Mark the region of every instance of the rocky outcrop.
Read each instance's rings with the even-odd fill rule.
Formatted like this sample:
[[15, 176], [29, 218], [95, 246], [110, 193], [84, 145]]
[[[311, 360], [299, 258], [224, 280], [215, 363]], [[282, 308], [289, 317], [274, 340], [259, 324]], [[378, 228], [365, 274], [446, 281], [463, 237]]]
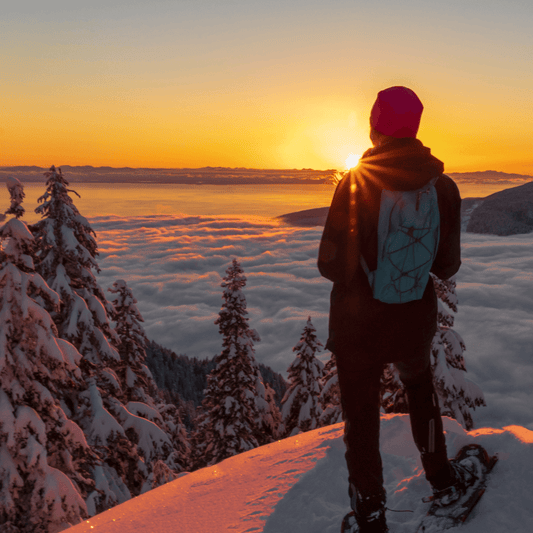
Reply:
[[329, 211], [329, 207], [322, 207], [285, 214], [276, 218], [287, 224], [294, 226], [308, 227], [315, 226], [324, 226]]
[[533, 182], [498, 192], [483, 198], [481, 203], [470, 212], [466, 227], [467, 232], [475, 233], [501, 235], [501, 236], [528, 233], [533, 232]]

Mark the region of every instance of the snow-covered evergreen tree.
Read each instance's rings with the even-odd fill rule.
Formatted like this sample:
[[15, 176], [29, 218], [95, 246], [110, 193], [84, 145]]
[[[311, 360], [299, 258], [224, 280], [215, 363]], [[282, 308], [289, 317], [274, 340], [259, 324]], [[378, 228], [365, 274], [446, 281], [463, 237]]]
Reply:
[[147, 340], [144, 330], [139, 322], [145, 322], [136, 305], [137, 301], [134, 297], [125, 280], [118, 279], [108, 291], [116, 295], [112, 302], [113, 306], [111, 317], [116, 324], [114, 328], [120, 340], [118, 350], [120, 357], [120, 362], [115, 365], [115, 371], [122, 388], [120, 398], [124, 403], [135, 402], [153, 403], [153, 395], [156, 389], [151, 373], [145, 364], [146, 352], [144, 347]]
[[252, 357], [252, 362], [254, 370], [256, 389], [255, 401], [258, 412], [256, 422], [259, 428], [258, 438], [259, 446], [270, 443], [277, 439], [279, 435], [279, 426], [281, 418], [280, 412], [275, 402], [275, 392], [270, 385], [264, 383], [260, 370], [259, 365], [254, 357]]
[[296, 354], [296, 358], [288, 369], [288, 379], [289, 385], [282, 402], [282, 424], [280, 428], [280, 434], [284, 436], [290, 436], [316, 428], [320, 426], [320, 418], [322, 414], [322, 408], [319, 400], [321, 391], [324, 365], [315, 355], [322, 345], [316, 336], [316, 331], [309, 317], [299, 342], [293, 349]]
[[10, 178], [7, 186], [11, 195], [11, 206], [5, 214], [15, 214], [0, 230], [0, 531], [7, 533], [54, 533], [79, 522], [88, 515], [84, 498], [95, 489], [89, 473], [98, 459], [89, 447], [80, 428], [70, 417], [65, 391], [78, 389], [83, 381], [78, 364], [82, 357], [72, 344], [57, 338], [57, 329], [49, 314], [37, 300], [44, 301], [51, 308], [59, 308], [59, 297], [34, 270], [34, 239], [25, 223], [19, 220], [25, 211], [21, 205], [24, 195], [22, 186], [18, 180]]
[[109, 323], [109, 317], [113, 310], [112, 306], [107, 300], [92, 271], [101, 272], [95, 259], [98, 254], [96, 236], [89, 223], [78, 211], [68, 193], [75, 192], [68, 189], [68, 182], [63, 176], [61, 170], [53, 167], [44, 175], [47, 179], [45, 194], [38, 199], [40, 206], [36, 208], [35, 212], [42, 215], [42, 220], [28, 227], [36, 239], [36, 269], [54, 291], [58, 293], [63, 303], [59, 313], [51, 313], [58, 328], [60, 337], [71, 342], [78, 348], [85, 361], [98, 366], [112, 366], [121, 360], [114, 345], [118, 345], [120, 341]]
[[338, 377], [335, 355], [332, 353], [330, 358], [325, 365], [324, 372], [323, 385], [320, 396], [320, 401], [323, 411], [320, 417], [320, 426], [325, 426], [337, 423], [342, 422], [342, 410]]
[[433, 281], [438, 298], [439, 307], [438, 314], [438, 328], [432, 344], [432, 365], [436, 390], [439, 400], [442, 415], [456, 419], [465, 429], [470, 430], [474, 426], [470, 409], [486, 405], [483, 393], [477, 385], [465, 377], [466, 369], [463, 354], [466, 347], [462, 338], [453, 328], [454, 317], [448, 309], [456, 313], [458, 303], [455, 277], [445, 281], [439, 279], [432, 275]]
[[[432, 342], [431, 353], [431, 364], [434, 376], [434, 382], [439, 401], [442, 415], [456, 419], [465, 429], [469, 430], [473, 428], [473, 422], [470, 410], [478, 406], [486, 405], [483, 394], [479, 387], [465, 377], [466, 368], [463, 353], [466, 348], [463, 340], [459, 334], [453, 329], [454, 319], [452, 312], [456, 313], [458, 303], [455, 276], [446, 281], [442, 280], [431, 274], [432, 279], [438, 299], [438, 323], [437, 330]], [[397, 370], [392, 365], [388, 365], [382, 378], [381, 397], [381, 405], [383, 410], [388, 413], [404, 413], [408, 412], [406, 395], [400, 380]]]
[[95, 258], [98, 254], [95, 234], [89, 223], [78, 211], [69, 195], [68, 182], [63, 176], [61, 170], [53, 167], [45, 174], [47, 180], [45, 193], [38, 201], [43, 204], [35, 210], [44, 217], [30, 228], [36, 238], [38, 262], [36, 268], [47, 282], [61, 297], [62, 305], [59, 312], [51, 312], [60, 337], [72, 343], [83, 356], [80, 365], [87, 387], [77, 395], [74, 407], [75, 419], [83, 430], [89, 444], [102, 458], [102, 464], [95, 467], [93, 474], [97, 491], [86, 500], [90, 516], [122, 502], [140, 493], [150, 473], [150, 464], [160, 459], [173, 446], [169, 435], [149, 418], [161, 418], [155, 408], [139, 402], [128, 409], [120, 400], [128, 384], [121, 381], [117, 373], [121, 367], [121, 358], [118, 349], [122, 341], [109, 323], [115, 308], [108, 302], [92, 271], [100, 272]]
[[24, 215], [25, 210], [21, 205], [25, 196], [22, 184], [18, 179], [11, 177], [7, 177], [6, 183], [11, 199], [11, 205], [5, 213], [0, 220], [0, 222], [6, 219], [6, 215], [13, 214], [17, 220]]
[[267, 427], [267, 431], [268, 439], [263, 443], [267, 443], [274, 439], [279, 439], [279, 430], [281, 423], [281, 414], [276, 402], [276, 392], [270, 384], [265, 382], [265, 399], [269, 407], [268, 408], [269, 411], [267, 419], [269, 423]]
[[269, 404], [265, 397], [264, 385], [258, 392], [258, 368], [254, 356], [254, 341], [260, 341], [258, 333], [249, 327], [248, 322], [245, 297], [242, 291], [246, 283], [246, 278], [237, 260], [233, 258], [232, 265], [227, 269], [221, 285], [223, 289], [223, 304], [216, 322], [223, 337], [223, 350], [215, 359], [216, 367], [209, 375], [201, 412], [197, 419], [196, 428], [192, 438], [191, 447], [193, 455], [193, 463], [195, 467], [215, 464], [225, 458], [258, 446], [264, 438], [261, 434], [269, 422], [263, 423], [263, 418], [259, 407], [260, 401], [266, 411]]
[[[107, 290], [117, 296], [112, 302], [114, 310], [112, 318], [116, 325], [115, 329], [121, 341], [119, 347], [120, 363], [114, 367], [121, 389], [120, 398], [128, 412], [151, 421], [167, 434], [168, 440], [159, 440], [160, 444], [152, 454], [153, 443], [149, 444], [151, 449], [143, 450], [143, 457], [151, 456], [151, 463], [146, 464], [151, 475], [154, 465], [160, 461], [167, 465], [169, 472], [165, 472], [162, 464], [157, 467], [157, 479], [166, 481], [174, 474], [181, 472], [187, 467], [189, 447], [185, 428], [177, 408], [173, 405], [168, 405], [154, 397], [157, 393], [157, 387], [148, 368], [145, 364], [147, 339], [143, 328], [140, 323], [145, 322], [136, 305], [137, 301], [133, 296], [132, 291], [124, 280], [118, 280]], [[153, 475], [149, 480], [150, 488], [158, 485]]]
[[137, 451], [136, 443], [131, 440], [119, 417], [127, 418], [124, 408], [116, 397], [121, 389], [114, 367], [121, 362], [117, 347], [120, 343], [120, 339], [110, 325], [109, 316], [113, 310], [112, 306], [107, 300], [92, 271], [100, 271], [95, 259], [98, 254], [95, 234], [89, 223], [78, 211], [69, 195], [68, 182], [63, 176], [61, 170], [53, 166], [46, 174], [46, 193], [37, 200], [42, 204], [35, 211], [43, 217], [39, 222], [28, 227], [36, 238], [36, 269], [50, 286], [61, 297], [61, 308], [57, 311], [49, 311], [59, 331], [59, 337], [72, 343], [83, 356], [80, 364], [86, 388], [76, 396], [73, 408], [74, 418], [83, 430], [89, 444], [102, 458], [103, 462], [95, 467], [92, 476], [96, 483], [96, 491], [87, 498], [88, 511], [91, 515], [123, 502], [138, 493], [147, 475], [145, 465]]
[[162, 418], [166, 432], [170, 436], [173, 447], [173, 451], [164, 461], [171, 469], [174, 473], [183, 471], [188, 469], [190, 465], [190, 444], [186, 426], [183, 422], [183, 412], [174, 403], [168, 403], [161, 399], [156, 407]]
[[381, 377], [381, 385], [380, 390], [381, 402], [381, 408], [384, 413], [408, 413], [408, 409], [407, 398], [405, 390], [399, 376], [399, 372], [393, 364], [387, 364]]

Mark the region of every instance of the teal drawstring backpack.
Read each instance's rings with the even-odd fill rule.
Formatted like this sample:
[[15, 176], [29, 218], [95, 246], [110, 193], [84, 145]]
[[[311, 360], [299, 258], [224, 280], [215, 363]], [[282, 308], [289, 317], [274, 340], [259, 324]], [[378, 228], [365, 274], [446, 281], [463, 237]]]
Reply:
[[378, 247], [377, 270], [370, 272], [366, 261], [361, 256], [361, 264], [366, 273], [375, 298], [385, 303], [404, 303], [421, 299], [427, 284], [431, 267], [437, 253], [440, 235], [440, 218], [435, 184], [438, 176], [423, 187], [412, 191], [398, 191], [382, 190], [378, 228]]

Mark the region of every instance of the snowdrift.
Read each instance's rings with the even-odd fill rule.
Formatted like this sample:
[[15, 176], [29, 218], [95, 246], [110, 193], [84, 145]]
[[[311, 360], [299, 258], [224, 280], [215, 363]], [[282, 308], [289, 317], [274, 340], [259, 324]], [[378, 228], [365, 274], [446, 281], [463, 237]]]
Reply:
[[[342, 517], [349, 509], [347, 490], [347, 472], [344, 459], [343, 427], [341, 423], [294, 436], [229, 458], [214, 466], [201, 469], [113, 508], [69, 529], [69, 533], [194, 533], [205, 532], [214, 533], [230, 531], [237, 533], [338, 533]], [[463, 445], [473, 442], [481, 444], [492, 454], [498, 453], [500, 459], [491, 476], [487, 491], [468, 522], [461, 529], [462, 533], [530, 533], [533, 529], [533, 484], [533, 432], [519, 426], [508, 426], [502, 429], [483, 428], [466, 432], [455, 420], [444, 418], [449, 456], [454, 456]], [[419, 456], [412, 440], [408, 415], [382, 415], [381, 446], [389, 508], [413, 512], [387, 512], [391, 533], [411, 533], [428, 508], [420, 499], [431, 492], [424, 476]]]

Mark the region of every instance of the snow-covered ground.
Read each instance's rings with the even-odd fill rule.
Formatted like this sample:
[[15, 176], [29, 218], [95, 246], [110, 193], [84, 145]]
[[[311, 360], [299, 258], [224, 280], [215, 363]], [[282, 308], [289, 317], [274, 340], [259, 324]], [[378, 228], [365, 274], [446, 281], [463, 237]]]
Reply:
[[[343, 423], [305, 433], [231, 457], [214, 466], [196, 471], [127, 502], [69, 529], [69, 533], [220, 533], [229, 531], [238, 533], [338, 533], [343, 515], [350, 509], [347, 491], [347, 472], [344, 458]], [[533, 432], [518, 426], [509, 426], [503, 429], [485, 429], [466, 432], [453, 420], [444, 418], [448, 450], [451, 457], [465, 444], [475, 442], [484, 446], [491, 454], [499, 454], [499, 461], [491, 474], [488, 489], [469, 520], [460, 530], [464, 533], [530, 533], [533, 529], [533, 484]], [[411, 533], [428, 508], [420, 499], [431, 492], [422, 471], [419, 456], [412, 440], [408, 415], [382, 415], [381, 444], [384, 467], [384, 475], [390, 509], [414, 511], [401, 513], [388, 511], [387, 517], [391, 533]]]

